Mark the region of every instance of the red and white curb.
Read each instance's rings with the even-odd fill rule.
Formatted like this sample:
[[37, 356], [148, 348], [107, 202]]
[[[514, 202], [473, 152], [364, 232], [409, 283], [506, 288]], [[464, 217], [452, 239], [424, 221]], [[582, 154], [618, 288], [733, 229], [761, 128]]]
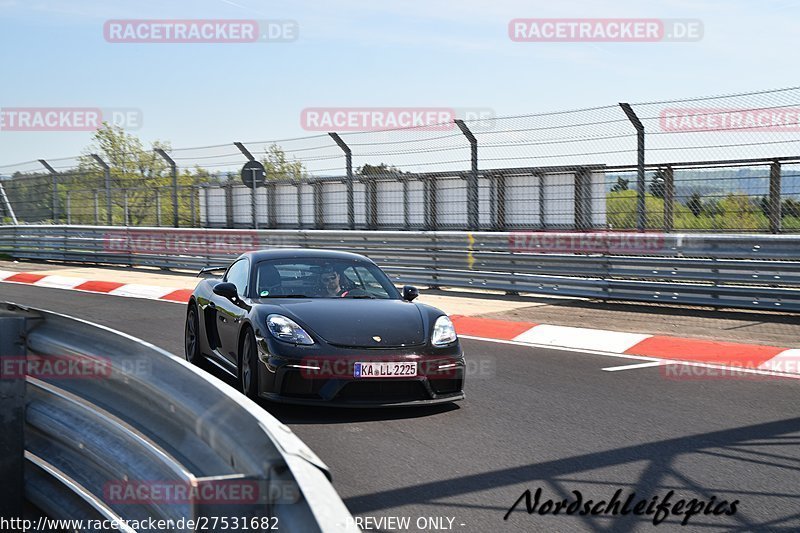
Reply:
[[[704, 340], [660, 335], [638, 334], [597, 329], [559, 326], [454, 315], [452, 319], [459, 335], [469, 338], [574, 351], [639, 360], [637, 364], [607, 368], [603, 370], [614, 371], [657, 366], [672, 362], [679, 362], [709, 368], [735, 368], [745, 372], [794, 377], [800, 377], [800, 349]], [[89, 280], [75, 277], [0, 270], [0, 282], [16, 283], [86, 292], [180, 303], [187, 303], [193, 290], [143, 284], [130, 284], [108, 281]]]
[[107, 294], [119, 296], [149, 299], [183, 303], [187, 303], [192, 293], [192, 289], [177, 289], [169, 287], [140, 284], [127, 284], [118, 282], [90, 280], [74, 277], [54, 275], [46, 275], [34, 273], [4, 271], [0, 271], [0, 281], [5, 282], [25, 284], [43, 287], [76, 290], [86, 292]]
[[716, 341], [660, 335], [639, 334], [578, 327], [559, 326], [462, 316], [451, 316], [459, 336], [504, 341], [511, 343], [609, 355], [644, 361], [636, 364], [602, 369], [613, 371], [663, 365], [678, 362], [686, 362], [708, 368], [729, 368], [741, 372], [749, 372], [796, 377], [800, 374], [800, 349]]

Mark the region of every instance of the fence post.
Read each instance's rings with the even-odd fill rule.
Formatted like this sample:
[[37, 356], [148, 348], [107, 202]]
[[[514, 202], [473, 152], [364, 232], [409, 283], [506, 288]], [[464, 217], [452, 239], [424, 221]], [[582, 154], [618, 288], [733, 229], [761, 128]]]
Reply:
[[[255, 178], [255, 171], [254, 173], [251, 191], [251, 221], [253, 229], [258, 229], [257, 206], [257, 181]], [[241, 142], [234, 142], [235, 145], [249, 161], [253, 161], [256, 159]]]
[[267, 197], [268, 224], [269, 228], [273, 229], [277, 228], [277, 184], [273, 183], [268, 183], [265, 189]]
[[352, 152], [348, 145], [344, 142], [338, 134], [334, 132], [329, 132], [329, 135], [343, 151], [345, 153], [347, 178], [347, 205], [348, 225], [349, 229], [355, 229], [354, 204], [354, 187], [353, 180], [352, 157]]
[[591, 174], [589, 170], [583, 167], [579, 167], [575, 172], [574, 177], [574, 201], [575, 205], [574, 209], [575, 223], [576, 229], [580, 231], [587, 231], [591, 229], [592, 225], [591, 192]]
[[377, 183], [377, 178], [373, 176], [366, 177], [365, 188], [367, 211], [367, 225], [369, 229], [378, 229], [378, 219], [377, 212], [378, 214]]
[[668, 165], [664, 172], [664, 207], [664, 228], [665, 232], [672, 232], [674, 229], [674, 204], [675, 200], [674, 177], [674, 169]]
[[457, 119], [454, 121], [470, 143], [471, 155], [471, 170], [467, 182], [467, 210], [468, 228], [473, 231], [479, 229], [479, 210], [478, 149], [477, 140], [463, 120]]
[[52, 219], [54, 224], [58, 224], [59, 213], [58, 208], [58, 201], [57, 186], [58, 174], [48, 162], [43, 159], [38, 159], [39, 163], [51, 174], [52, 213]]
[[315, 229], [324, 229], [323, 197], [323, 186], [321, 181], [315, 181], [312, 185], [313, 193], [314, 221]]
[[99, 191], [95, 188], [93, 192], [94, 200], [94, 212], [95, 226], [99, 226]]
[[429, 230], [436, 230], [437, 228], [436, 188], [435, 183], [436, 178], [429, 176], [424, 178], [424, 195], [425, 217], [425, 227]]
[[127, 227], [129, 226], [129, 203], [128, 188], [123, 189], [124, 197], [124, 226]]
[[547, 223], [546, 213], [545, 182], [545, 175], [541, 173], [536, 174], [539, 192], [538, 200], [539, 214], [539, 225], [542, 230], [546, 229]]
[[506, 178], [504, 174], [499, 174], [494, 177], [495, 187], [495, 229], [502, 231], [506, 229]]
[[190, 197], [191, 222], [192, 228], [197, 227], [196, 200], [197, 187], [193, 184], [189, 185]]
[[771, 164], [770, 168], [769, 191], [769, 208], [770, 232], [776, 234], [782, 232], [782, 217], [781, 194], [781, 166], [780, 161], [776, 159]]
[[[0, 317], [0, 353], [4, 358], [20, 360], [20, 365], [0, 365], [0, 414], [3, 420], [3, 429], [0, 433], [0, 475], [4, 481], [0, 484], [0, 516], [7, 519], [20, 517], [24, 504], [24, 434], [25, 412], [25, 385], [26, 350], [23, 340], [25, 329], [25, 317]], [[6, 370], [11, 370], [11, 374], [6, 374]]]
[[156, 225], [160, 228], [162, 224], [161, 213], [161, 192], [159, 188], [156, 188], [155, 195], [156, 193]]
[[409, 183], [408, 178], [401, 177], [402, 186], [403, 202], [403, 228], [406, 230], [410, 229], [410, 198]]
[[66, 193], [66, 209], [67, 221], [67, 225], [71, 225], [71, 191], [67, 190]]
[[112, 203], [111, 196], [111, 183], [110, 168], [98, 154], [89, 154], [104, 170], [105, 181], [106, 201], [107, 214], [106, 215], [106, 222], [108, 226], [113, 225]]
[[629, 103], [618, 103], [621, 107], [637, 132], [637, 229], [643, 232], [646, 228], [646, 210], [645, 195], [646, 191], [645, 174], [645, 134], [644, 127], [632, 108]]
[[173, 227], [179, 227], [178, 202], [178, 191], [177, 168], [175, 161], [161, 148], [155, 148], [155, 152], [165, 160], [169, 165], [171, 169], [172, 183], [172, 195], [173, 217]]

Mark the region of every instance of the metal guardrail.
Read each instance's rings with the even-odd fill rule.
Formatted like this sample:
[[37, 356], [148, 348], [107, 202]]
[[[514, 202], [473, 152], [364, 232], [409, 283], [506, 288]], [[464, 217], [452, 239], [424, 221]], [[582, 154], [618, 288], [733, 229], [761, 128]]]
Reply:
[[[0, 346], [25, 359], [25, 371], [9, 376], [10, 360], [4, 360], [3, 396], [18, 403], [16, 411], [5, 404], [6, 413], [24, 413], [24, 499], [52, 518], [95, 520], [172, 520], [172, 526], [158, 530], [194, 531], [179, 519], [207, 520], [208, 530], [265, 530], [334, 532], [355, 531], [353, 519], [330, 483], [327, 467], [290, 430], [250, 400], [177, 357], [147, 343], [104, 327], [56, 313], [0, 303]], [[4, 430], [3, 441], [21, 439], [12, 420]], [[222, 517], [229, 517], [227, 527], [210, 525]], [[7, 470], [12, 454], [3, 458], [3, 470]], [[10, 488], [21, 499], [21, 485]], [[249, 520], [233, 528], [233, 520]]]
[[66, 261], [195, 270], [207, 266], [224, 265], [243, 251], [275, 247], [325, 248], [352, 251], [372, 257], [397, 283], [413, 283], [428, 286], [470, 288], [631, 301], [701, 305], [723, 308], [744, 308], [800, 311], [800, 235], [718, 234], [492, 232], [335, 231], [319, 230], [230, 230], [72, 226], [0, 226], [0, 253], [21, 259]]

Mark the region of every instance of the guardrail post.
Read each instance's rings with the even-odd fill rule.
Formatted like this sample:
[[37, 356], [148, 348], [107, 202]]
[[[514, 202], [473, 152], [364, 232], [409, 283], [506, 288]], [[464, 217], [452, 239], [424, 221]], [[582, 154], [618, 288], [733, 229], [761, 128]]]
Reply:
[[355, 229], [354, 202], [354, 187], [353, 180], [352, 157], [352, 152], [348, 145], [344, 142], [338, 134], [334, 132], [329, 132], [329, 135], [343, 151], [345, 153], [347, 180], [347, 205], [348, 225], [349, 229]]
[[173, 223], [173, 227], [179, 227], [178, 204], [178, 191], [177, 168], [175, 161], [161, 148], [155, 148], [155, 152], [165, 160], [171, 168], [172, 186]]
[[574, 212], [575, 228], [580, 231], [586, 231], [592, 228], [591, 189], [591, 172], [587, 169], [582, 167], [575, 170], [574, 178]]
[[51, 175], [52, 213], [52, 219], [54, 224], [58, 224], [59, 213], [58, 208], [58, 197], [57, 188], [58, 174], [48, 162], [43, 159], [38, 159], [39, 162]]
[[91, 157], [103, 168], [105, 180], [106, 202], [107, 213], [106, 216], [106, 222], [108, 226], [113, 225], [113, 217], [111, 193], [111, 183], [110, 168], [98, 154], [90, 154]]
[[471, 170], [467, 182], [467, 214], [468, 228], [473, 231], [479, 229], [479, 208], [478, 149], [477, 140], [463, 120], [457, 119], [454, 121], [471, 145]]
[[776, 159], [770, 164], [769, 195], [769, 208], [770, 232], [776, 234], [782, 232], [782, 217], [781, 194], [781, 166], [780, 161]]
[[674, 176], [674, 172], [673, 167], [668, 165], [664, 171], [664, 224], [664, 232], [672, 232], [674, 228], [674, 205], [675, 199]]
[[0, 432], [0, 477], [3, 481], [0, 485], [0, 516], [7, 519], [20, 517], [24, 504], [24, 442], [26, 353], [23, 338], [25, 330], [25, 317], [0, 317], [0, 356], [5, 364], [0, 365], [0, 415], [3, 421], [3, 428]]
[[645, 174], [645, 134], [644, 127], [632, 108], [629, 103], [618, 103], [621, 107], [637, 132], [637, 229], [643, 232], [646, 228], [646, 212], [645, 195], [646, 191]]

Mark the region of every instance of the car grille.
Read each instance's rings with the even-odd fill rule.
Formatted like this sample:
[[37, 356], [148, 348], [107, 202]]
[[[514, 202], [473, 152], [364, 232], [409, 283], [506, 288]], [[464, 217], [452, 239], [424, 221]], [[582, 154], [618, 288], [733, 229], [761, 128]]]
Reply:
[[375, 401], [379, 402], [427, 400], [430, 396], [421, 381], [401, 381], [378, 380], [374, 381], [357, 381], [351, 382], [344, 386], [335, 399], [345, 401], [349, 400], [356, 401]]

